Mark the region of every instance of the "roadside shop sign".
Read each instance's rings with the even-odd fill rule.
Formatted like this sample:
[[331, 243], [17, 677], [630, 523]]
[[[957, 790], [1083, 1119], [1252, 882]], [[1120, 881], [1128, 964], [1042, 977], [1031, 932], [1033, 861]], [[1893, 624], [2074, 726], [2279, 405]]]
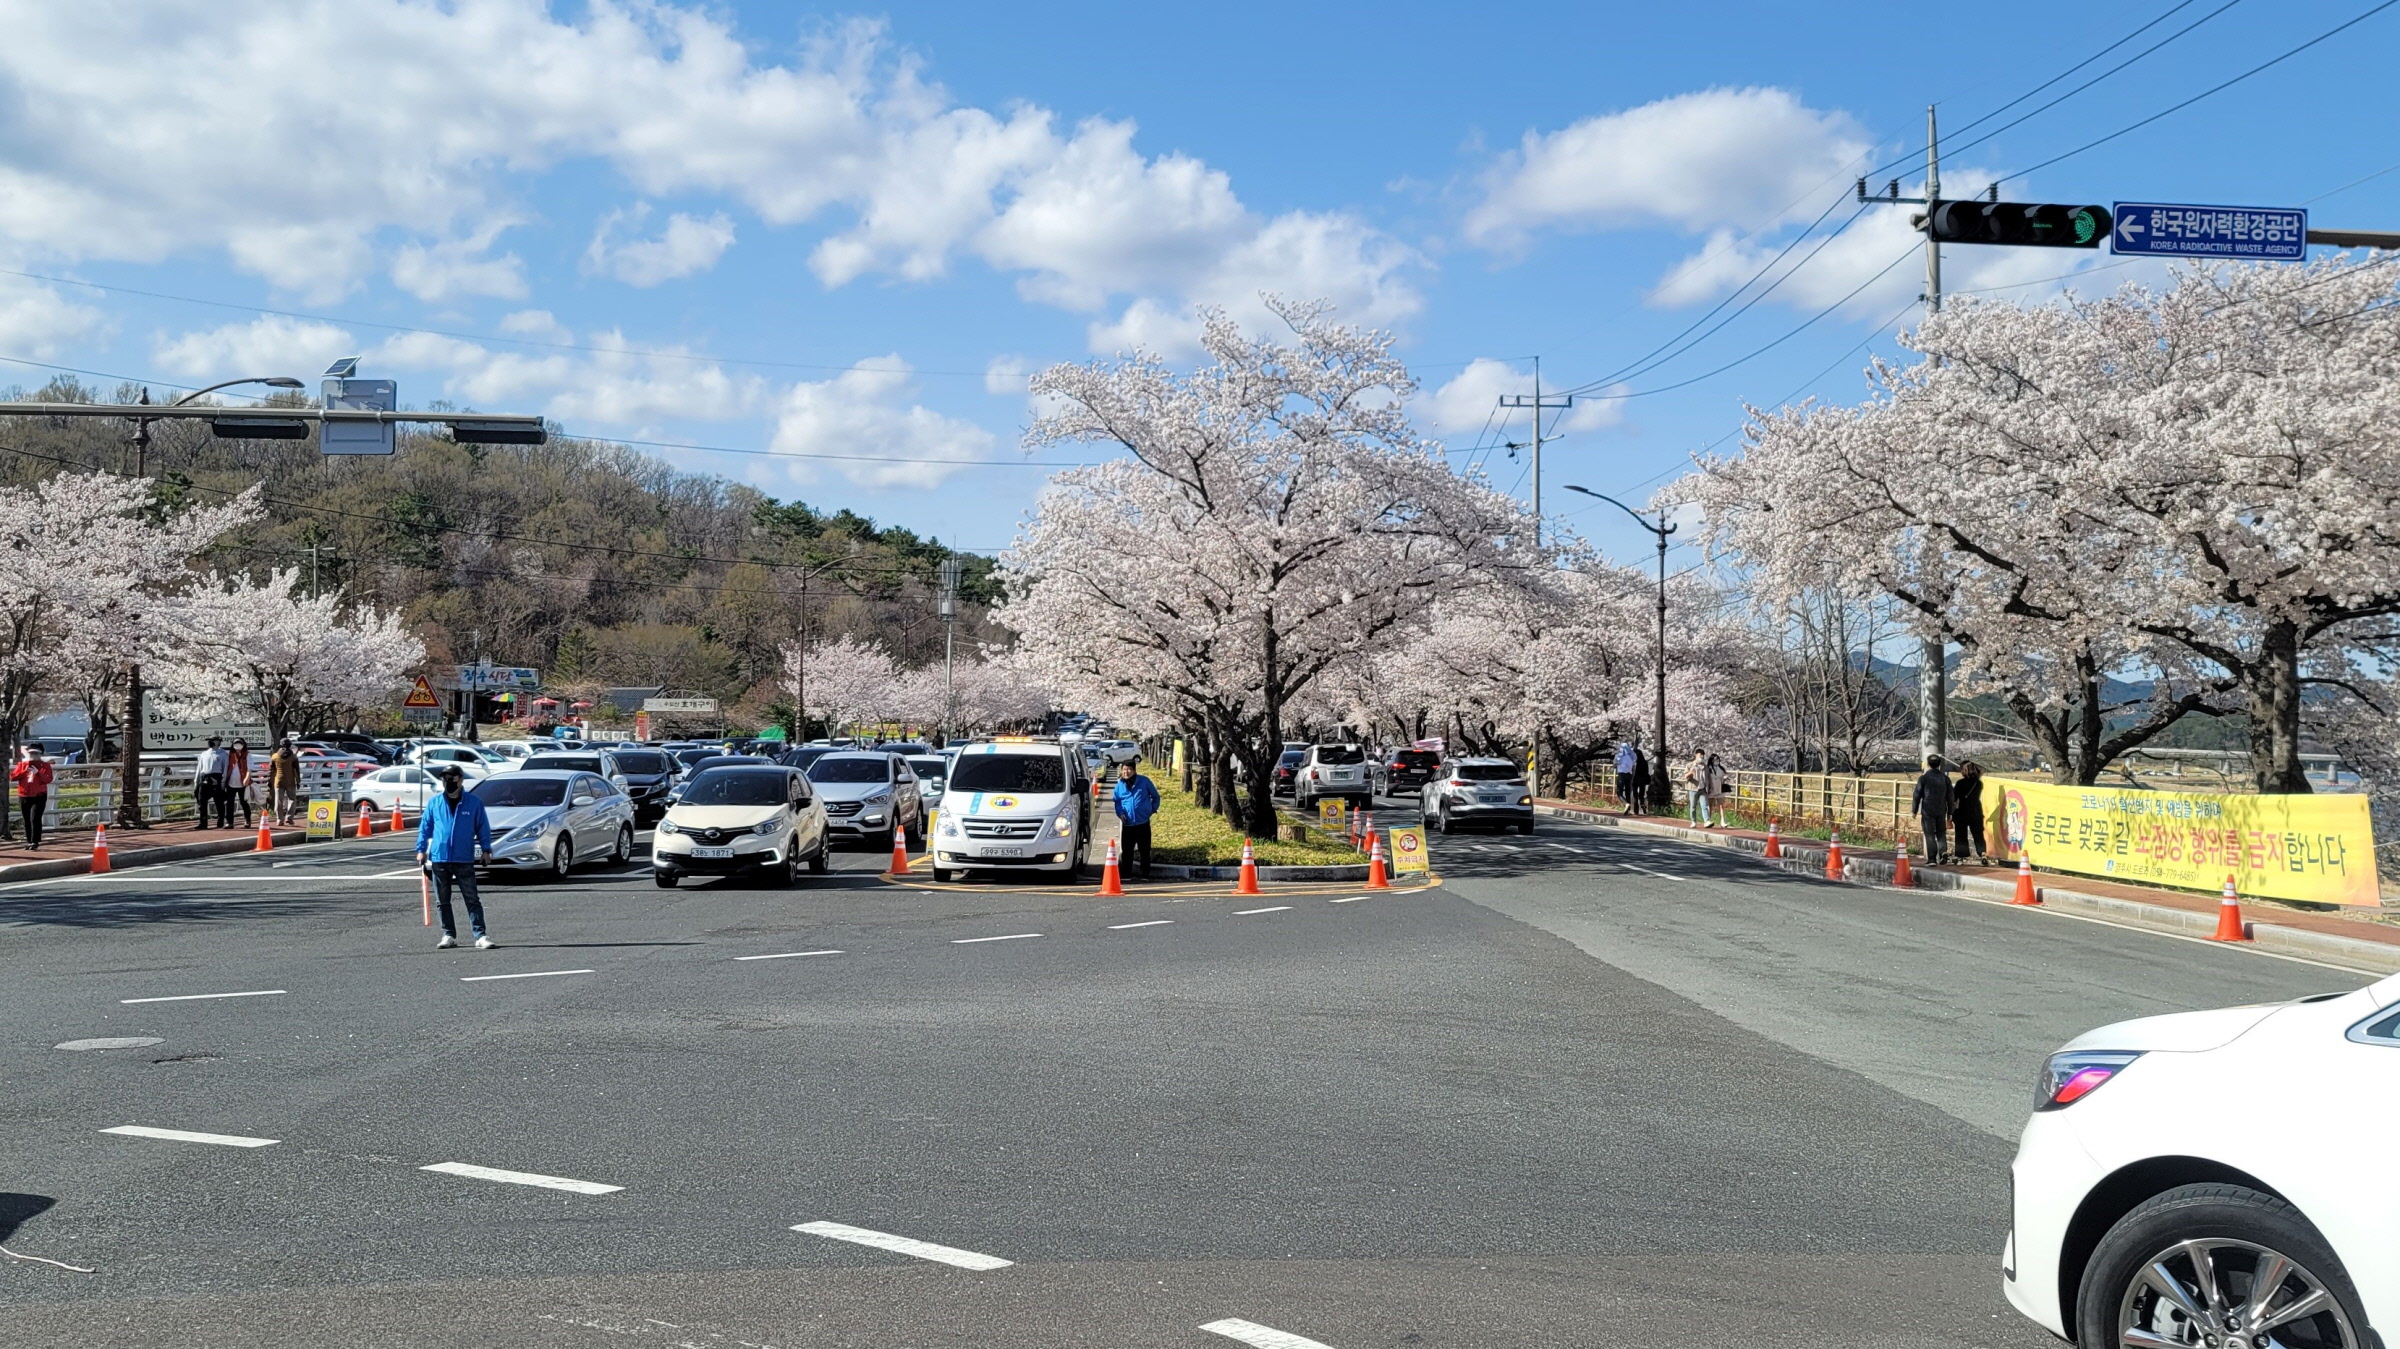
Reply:
[[2381, 903], [2368, 800], [2364, 794], [2205, 794], [2072, 786], [1994, 779], [1996, 794], [1987, 830], [2009, 858], [2023, 857], [2039, 868], [2211, 892], [2230, 875], [2245, 896], [2371, 907]]
[[1427, 847], [1425, 830], [1420, 827], [1391, 829], [1393, 869], [1394, 874], [1429, 873], [1429, 852]]
[[330, 840], [338, 838], [340, 801], [328, 799], [311, 799], [308, 803], [308, 815], [305, 837], [311, 841], [321, 839]]
[[1339, 831], [1345, 827], [1346, 802], [1339, 798], [1328, 798], [1318, 801], [1319, 819], [1319, 826], [1329, 831]]

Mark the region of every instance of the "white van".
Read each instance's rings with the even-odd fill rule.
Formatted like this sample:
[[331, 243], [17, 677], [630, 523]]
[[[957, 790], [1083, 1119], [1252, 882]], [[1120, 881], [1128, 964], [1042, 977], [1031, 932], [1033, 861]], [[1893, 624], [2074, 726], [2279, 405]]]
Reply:
[[972, 743], [959, 750], [947, 781], [932, 847], [933, 878], [940, 883], [965, 870], [1033, 870], [1064, 880], [1075, 879], [1082, 865], [1091, 819], [1090, 783], [1080, 754], [1051, 737], [1007, 737]]

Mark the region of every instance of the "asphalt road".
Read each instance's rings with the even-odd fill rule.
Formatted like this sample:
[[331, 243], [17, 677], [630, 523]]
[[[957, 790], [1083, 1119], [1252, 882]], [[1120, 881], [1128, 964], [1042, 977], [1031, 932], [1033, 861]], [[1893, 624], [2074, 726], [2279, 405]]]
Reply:
[[[1103, 899], [1077, 890], [889, 883], [869, 855], [786, 891], [735, 880], [657, 890], [639, 867], [487, 888], [498, 949], [435, 951], [402, 850], [357, 843], [0, 889], [0, 1244], [20, 1259], [0, 1259], [0, 1342], [51, 1345], [1064, 1346], [2043, 1345], [1998, 1296], [2006, 1163], [2038, 1058], [2072, 1033], [2120, 1017], [2356, 987], [2361, 975], [1969, 900], [1831, 886], [1687, 846], [1547, 821], [1535, 835], [1437, 840], [1441, 888], [1388, 895], [1306, 888], [1244, 900], [1185, 885]], [[246, 1145], [110, 1131], [123, 1127], [244, 1139]], [[53, 1047], [109, 1037], [153, 1042], [107, 1050]]]

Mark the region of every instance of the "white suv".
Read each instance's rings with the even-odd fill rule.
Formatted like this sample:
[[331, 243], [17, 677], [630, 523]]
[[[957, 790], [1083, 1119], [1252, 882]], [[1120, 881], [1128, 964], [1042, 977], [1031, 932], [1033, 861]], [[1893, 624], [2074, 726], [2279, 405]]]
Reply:
[[966, 869], [1034, 870], [1072, 881], [1082, 864], [1091, 823], [1090, 783], [1082, 754], [1049, 737], [1010, 737], [968, 744], [957, 753], [947, 782], [932, 847], [933, 878], [939, 883]]
[[1312, 811], [1320, 797], [1347, 798], [1355, 807], [1363, 809], [1372, 805], [1372, 789], [1365, 747], [1357, 744], [1312, 745], [1304, 754], [1294, 774], [1295, 805], [1303, 812]]

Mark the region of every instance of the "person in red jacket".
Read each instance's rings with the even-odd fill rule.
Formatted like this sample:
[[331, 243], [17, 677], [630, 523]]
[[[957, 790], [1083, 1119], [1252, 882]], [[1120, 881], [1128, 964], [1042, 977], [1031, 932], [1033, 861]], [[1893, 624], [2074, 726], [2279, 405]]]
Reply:
[[38, 744], [23, 745], [21, 761], [12, 767], [10, 778], [15, 785], [25, 833], [25, 850], [35, 850], [40, 846], [42, 825], [54, 772]]

